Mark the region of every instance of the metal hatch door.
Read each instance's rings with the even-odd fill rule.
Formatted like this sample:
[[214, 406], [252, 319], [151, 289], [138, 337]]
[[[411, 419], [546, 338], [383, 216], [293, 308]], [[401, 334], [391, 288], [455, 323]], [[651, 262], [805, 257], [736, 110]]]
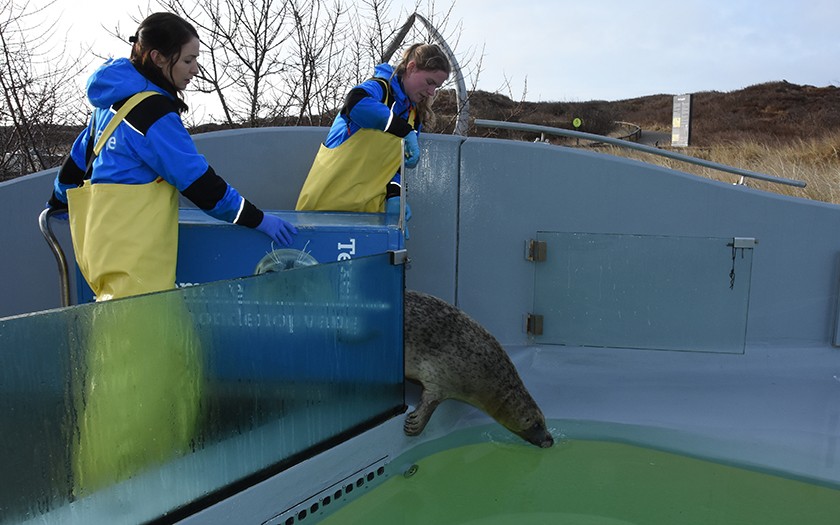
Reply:
[[534, 343], [582, 346], [744, 353], [754, 239], [547, 232], [538, 232], [526, 256], [535, 261], [534, 308], [528, 318], [528, 329]]

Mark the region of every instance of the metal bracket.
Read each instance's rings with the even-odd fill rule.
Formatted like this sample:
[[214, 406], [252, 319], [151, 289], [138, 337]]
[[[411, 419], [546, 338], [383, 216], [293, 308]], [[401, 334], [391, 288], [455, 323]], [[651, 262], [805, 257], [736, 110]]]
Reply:
[[530, 313], [526, 315], [525, 325], [526, 333], [534, 336], [538, 336], [543, 334], [543, 316], [538, 314]]
[[525, 259], [532, 262], [545, 262], [547, 255], [547, 242], [530, 239], [525, 242]]
[[758, 244], [758, 240], [754, 238], [748, 238], [734, 237], [733, 242], [731, 246], [736, 249], [752, 249]]
[[409, 261], [407, 249], [402, 249], [398, 250], [389, 251], [391, 265], [403, 265]]
[[754, 238], [750, 238], [734, 237], [731, 242], [726, 245], [731, 248], [732, 265], [729, 274], [729, 288], [734, 291], [736, 274], [735, 272], [736, 266], [736, 256], [739, 249], [743, 259], [744, 255], [744, 250], [752, 250], [759, 242]]

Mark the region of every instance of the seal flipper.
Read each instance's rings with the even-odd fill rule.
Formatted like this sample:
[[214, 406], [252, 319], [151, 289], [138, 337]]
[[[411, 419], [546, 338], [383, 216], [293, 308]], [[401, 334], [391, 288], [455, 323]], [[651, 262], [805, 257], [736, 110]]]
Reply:
[[438, 395], [432, 392], [424, 386], [421, 394], [420, 401], [416, 409], [408, 414], [405, 421], [404, 428], [405, 434], [412, 436], [419, 435], [424, 429], [436, 408], [442, 400]]

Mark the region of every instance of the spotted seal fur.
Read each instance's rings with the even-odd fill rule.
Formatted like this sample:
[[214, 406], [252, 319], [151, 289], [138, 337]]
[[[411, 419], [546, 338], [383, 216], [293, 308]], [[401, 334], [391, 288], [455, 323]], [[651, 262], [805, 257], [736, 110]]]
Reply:
[[461, 310], [434, 296], [406, 289], [405, 296], [405, 378], [423, 385], [420, 400], [416, 409], [407, 415], [403, 430], [409, 435], [418, 435], [423, 431], [436, 407], [446, 399], [460, 400], [481, 409], [515, 434], [535, 445], [545, 448], [553, 446], [553, 438], [546, 428], [544, 416], [524, 385], [510, 358], [495, 337]]

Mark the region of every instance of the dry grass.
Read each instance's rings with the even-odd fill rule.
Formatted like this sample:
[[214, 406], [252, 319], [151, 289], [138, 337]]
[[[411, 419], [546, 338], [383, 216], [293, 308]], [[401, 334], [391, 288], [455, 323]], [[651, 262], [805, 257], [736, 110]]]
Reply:
[[[730, 92], [711, 91], [692, 94], [692, 147], [674, 150], [687, 155], [772, 176], [805, 181], [807, 185], [805, 189], [748, 179], [745, 184], [763, 190], [839, 204], [840, 196], [840, 88], [834, 86], [816, 87], [779, 81], [759, 84]], [[533, 124], [570, 129], [573, 118], [581, 117], [585, 124], [581, 131], [605, 135], [614, 133], [604, 127], [615, 120], [637, 124], [644, 130], [670, 133], [673, 108], [673, 95], [660, 94], [618, 101], [558, 102], [518, 102], [502, 95], [477, 91], [470, 93], [471, 117]], [[622, 148], [607, 147], [605, 151], [728, 182], [738, 182], [741, 177], [681, 162]], [[450, 133], [456, 114], [454, 92], [442, 92], [434, 106], [440, 117], [436, 132]], [[501, 137], [532, 141], [540, 135], [475, 127], [469, 131], [469, 135]], [[557, 141], [569, 145], [574, 143]]]
[[[686, 155], [775, 177], [803, 181], [807, 184], [805, 189], [753, 179], [744, 179], [743, 184], [762, 190], [836, 204], [840, 204], [840, 149], [840, 131], [810, 139], [797, 139], [781, 143], [771, 144], [752, 141], [732, 142], [701, 148], [693, 147], [672, 150]], [[614, 146], [610, 146], [604, 149], [611, 154], [628, 157], [717, 180], [736, 183], [742, 181], [739, 176], [667, 158]]]

